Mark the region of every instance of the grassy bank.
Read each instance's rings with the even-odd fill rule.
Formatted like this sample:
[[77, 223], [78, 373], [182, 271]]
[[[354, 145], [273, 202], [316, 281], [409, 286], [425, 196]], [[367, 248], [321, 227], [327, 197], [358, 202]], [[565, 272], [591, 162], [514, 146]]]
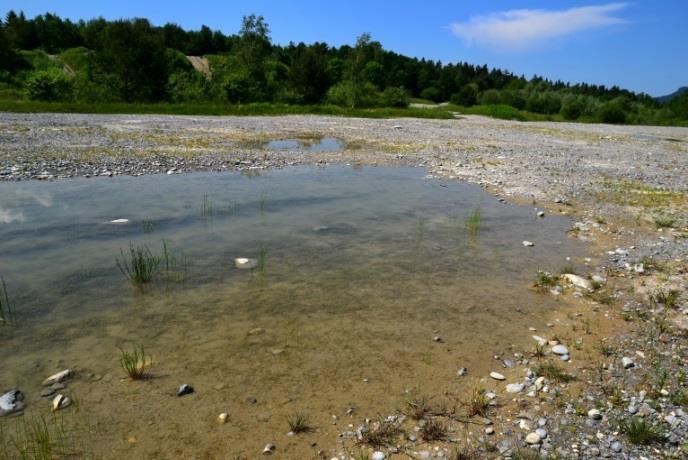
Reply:
[[159, 114], [182, 115], [230, 115], [245, 116], [307, 114], [313, 114], [343, 116], [365, 118], [395, 118], [402, 117], [448, 119], [454, 118], [452, 112], [443, 108], [424, 109], [414, 108], [386, 108], [352, 109], [331, 105], [296, 105], [265, 103], [255, 103], [235, 105], [155, 103], [151, 104], [133, 103], [90, 103], [68, 102], [50, 102], [5, 100], [0, 102], [0, 111], [26, 113], [82, 113], [105, 114]]

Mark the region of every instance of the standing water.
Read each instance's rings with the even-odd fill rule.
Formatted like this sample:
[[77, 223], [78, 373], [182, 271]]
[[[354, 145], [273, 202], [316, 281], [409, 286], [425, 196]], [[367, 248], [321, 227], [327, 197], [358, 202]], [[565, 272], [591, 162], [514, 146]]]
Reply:
[[[266, 442], [276, 442], [285, 458], [309, 458], [312, 440], [331, 445], [344, 427], [332, 426], [331, 416], [355, 407], [361, 418], [394, 411], [408, 388], [421, 387], [429, 393], [444, 391], [455, 382], [458, 367], [468, 367], [473, 375], [489, 373], [491, 352], [529, 341], [528, 326], [543, 326], [553, 300], [530, 290], [537, 269], [556, 270], [566, 264], [565, 256], [582, 257], [584, 247], [564, 236], [571, 223], [562, 217], [536, 218], [533, 209], [503, 204], [476, 186], [425, 178], [423, 170], [408, 168], [301, 167], [253, 175], [208, 173], [0, 184], [0, 268], [15, 310], [14, 324], [0, 328], [3, 347], [0, 388], [20, 388], [26, 395], [26, 412], [49, 414], [49, 400], [40, 397], [42, 379], [67, 367], [77, 372], [65, 391], [79, 404], [61, 411], [76, 432], [78, 449], [105, 458], [182, 458], [205, 453], [208, 457], [255, 456]], [[150, 282], [137, 287], [127, 280], [116, 263], [126, 264], [131, 248], [145, 248], [161, 260]], [[129, 381], [119, 365], [120, 350], [142, 345], [153, 360], [148, 380]], [[305, 441], [286, 437], [286, 418], [295, 412], [307, 413], [320, 430]], [[174, 392], [182, 383], [193, 385], [196, 393], [178, 398]], [[253, 269], [235, 269], [235, 258], [256, 259]], [[230, 423], [220, 426], [214, 421], [219, 413], [228, 412]], [[533, 248], [524, 248], [522, 240], [537, 242]]]

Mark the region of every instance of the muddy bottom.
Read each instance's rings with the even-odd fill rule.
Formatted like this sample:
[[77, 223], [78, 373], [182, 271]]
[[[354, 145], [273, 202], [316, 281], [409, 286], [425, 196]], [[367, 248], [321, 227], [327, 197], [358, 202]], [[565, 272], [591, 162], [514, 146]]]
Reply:
[[[251, 175], [209, 173], [0, 184], [0, 270], [16, 312], [14, 325], [0, 328], [3, 356], [0, 362], [0, 389], [19, 388], [26, 394], [27, 416], [49, 414], [49, 401], [40, 397], [42, 379], [64, 367], [78, 371], [65, 392], [78, 403], [61, 411], [79, 452], [101, 458], [257, 458], [266, 442], [277, 444], [276, 458], [312, 458], [318, 450], [334, 447], [339, 433], [366, 418], [400, 409], [406, 389], [419, 388], [430, 394], [467, 391], [455, 373], [464, 366], [479, 377], [496, 368], [491, 353], [530, 342], [528, 327], [542, 328], [556, 300], [529, 290], [538, 269], [556, 271], [564, 265], [575, 265], [585, 254], [583, 245], [565, 238], [572, 222], [560, 217], [537, 218], [534, 209], [501, 203], [477, 186], [426, 178], [423, 169], [397, 168], [300, 167]], [[161, 257], [165, 243], [166, 255], [152, 281], [137, 289], [118, 270], [132, 247], [146, 247]], [[150, 379], [129, 381], [119, 365], [120, 350], [143, 344], [153, 360]], [[287, 418], [295, 412], [306, 413], [316, 431], [289, 437]], [[234, 268], [236, 257], [256, 258], [259, 266], [245, 271]], [[175, 390], [184, 382], [195, 387], [196, 393], [177, 398]], [[222, 426], [215, 419], [224, 411], [230, 416]], [[16, 419], [4, 418], [0, 424], [10, 428]], [[535, 247], [523, 247], [522, 240], [534, 241]]]
[[343, 141], [337, 138], [325, 137], [309, 142], [304, 140], [292, 139], [282, 139], [269, 141], [261, 146], [267, 150], [290, 151], [303, 151], [312, 153], [340, 151], [344, 149], [345, 145]]

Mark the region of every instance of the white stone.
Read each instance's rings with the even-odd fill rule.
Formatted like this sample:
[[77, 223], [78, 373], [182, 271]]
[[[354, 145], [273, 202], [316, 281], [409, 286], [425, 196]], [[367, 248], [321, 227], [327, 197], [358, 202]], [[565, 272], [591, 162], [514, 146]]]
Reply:
[[111, 224], [126, 224], [130, 222], [130, 221], [131, 220], [122, 218], [120, 219], [115, 219], [108, 222]]
[[384, 453], [380, 451], [377, 451], [373, 452], [371, 459], [374, 460], [385, 460], [386, 457]]
[[532, 445], [538, 444], [542, 441], [540, 437], [537, 433], [533, 432], [532, 432], [527, 435], [525, 439], [526, 443]]
[[519, 393], [524, 390], [524, 385], [521, 383], [514, 383], [506, 385], [506, 391], [509, 393]]
[[600, 411], [596, 409], [592, 409], [588, 411], [588, 416], [589, 418], [594, 420], [598, 420], [602, 419], [602, 415]]
[[538, 344], [542, 346], [546, 344], [547, 342], [548, 341], [544, 338], [537, 335], [532, 335], [532, 337]]
[[226, 413], [220, 413], [218, 417], [218, 423], [223, 424], [224, 424], [227, 422], [228, 418], [228, 414]]
[[53, 399], [51, 403], [51, 410], [54, 412], [63, 408], [67, 407], [71, 404], [71, 400], [67, 397], [61, 394], [57, 394]]
[[622, 365], [624, 369], [628, 369], [636, 366], [634, 362], [631, 358], [625, 357], [623, 357], [622, 360]]
[[567, 347], [561, 344], [560, 344], [553, 346], [551, 350], [554, 354], [561, 355], [568, 355], [569, 353]]
[[59, 383], [67, 379], [72, 376], [72, 371], [68, 369], [59, 372], [49, 377], [43, 381], [42, 386], [49, 386], [56, 383]]
[[592, 290], [592, 283], [588, 280], [578, 275], [572, 274], [564, 274], [560, 276], [564, 281], [576, 287], [588, 290]]
[[24, 406], [23, 402], [24, 396], [19, 390], [11, 390], [0, 396], [0, 416], [6, 415], [22, 410]]
[[497, 372], [492, 372], [488, 375], [490, 375], [490, 377], [496, 380], [502, 381], [505, 380], [505, 376]]
[[270, 443], [268, 444], [266, 444], [262, 452], [264, 456], [265, 455], [270, 455], [276, 448], [276, 446], [274, 444]]
[[525, 240], [522, 242], [523, 246], [528, 247], [533, 247], [535, 243]]
[[254, 268], [258, 266], [258, 261], [257, 259], [245, 258], [236, 258], [234, 259], [235, 267], [238, 269], [250, 269]]

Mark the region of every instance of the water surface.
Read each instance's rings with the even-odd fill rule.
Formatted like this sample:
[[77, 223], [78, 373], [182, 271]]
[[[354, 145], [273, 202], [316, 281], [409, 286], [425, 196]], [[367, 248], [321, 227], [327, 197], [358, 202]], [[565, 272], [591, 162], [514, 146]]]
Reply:
[[[529, 289], [537, 269], [555, 270], [584, 255], [581, 245], [564, 237], [571, 221], [558, 217], [537, 218], [533, 209], [501, 203], [477, 186], [426, 178], [423, 169], [397, 168], [300, 167], [246, 176], [236, 173], [207, 173], [0, 184], [0, 273], [5, 279], [17, 312], [16, 326], [0, 329], [4, 355], [0, 365], [2, 387], [19, 387], [26, 393], [30, 410], [47, 411], [47, 402], [38, 396], [41, 380], [54, 371], [68, 366], [80, 372], [68, 390], [79, 399], [79, 413], [88, 415], [92, 436], [87, 445], [104, 457], [177, 457], [205, 453], [211, 456], [245, 455], [251, 458], [268, 442], [276, 442], [289, 459], [312, 454], [309, 442], [287, 438], [285, 418], [294, 411], [307, 412], [322, 429], [311, 437], [333, 444], [343, 427], [332, 426], [330, 417], [354, 406], [363, 417], [393, 411], [407, 389], [420, 386], [430, 394], [457, 389], [456, 370], [465, 366], [476, 376], [494, 370], [490, 354], [529, 341], [528, 326], [542, 327], [555, 301]], [[116, 260], [131, 245], [145, 245], [158, 254], [164, 241], [177, 263], [142, 290], [134, 289], [117, 269]], [[154, 357], [153, 378], [142, 383], [122, 380], [118, 348], [143, 343]], [[232, 263], [235, 256], [257, 258], [264, 254], [263, 269], [237, 270]], [[481, 214], [480, 228], [475, 236], [466, 230], [466, 218], [478, 208]], [[192, 384], [198, 392], [190, 397], [176, 398], [173, 390], [182, 383]], [[219, 412], [229, 412], [231, 423], [218, 427], [214, 420]], [[522, 240], [535, 241], [535, 248], [523, 248]], [[111, 224], [113, 219], [129, 219], [127, 224]]]

